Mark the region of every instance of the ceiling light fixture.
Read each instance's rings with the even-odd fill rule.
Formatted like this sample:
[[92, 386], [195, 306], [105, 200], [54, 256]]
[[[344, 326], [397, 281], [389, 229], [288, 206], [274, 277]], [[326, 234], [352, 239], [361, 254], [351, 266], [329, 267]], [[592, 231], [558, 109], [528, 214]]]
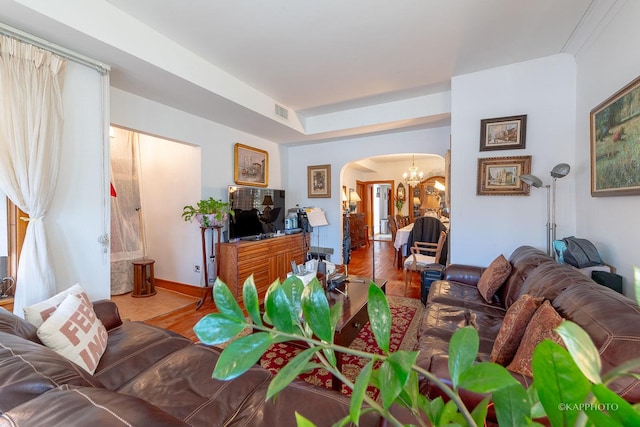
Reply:
[[422, 180], [424, 175], [422, 171], [418, 171], [418, 169], [415, 165], [415, 156], [412, 156], [412, 166], [410, 167], [408, 172], [403, 173], [403, 178], [404, 182], [410, 186], [414, 187], [418, 185]]

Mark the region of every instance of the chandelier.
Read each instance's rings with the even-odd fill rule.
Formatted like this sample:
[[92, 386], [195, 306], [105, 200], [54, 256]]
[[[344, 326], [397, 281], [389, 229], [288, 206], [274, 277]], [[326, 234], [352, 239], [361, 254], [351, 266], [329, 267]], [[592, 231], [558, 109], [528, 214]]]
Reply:
[[412, 166], [410, 167], [408, 172], [403, 173], [403, 178], [404, 182], [410, 186], [414, 187], [418, 185], [422, 181], [423, 175], [424, 175], [422, 171], [418, 171], [418, 169], [415, 165], [415, 156], [412, 156]]

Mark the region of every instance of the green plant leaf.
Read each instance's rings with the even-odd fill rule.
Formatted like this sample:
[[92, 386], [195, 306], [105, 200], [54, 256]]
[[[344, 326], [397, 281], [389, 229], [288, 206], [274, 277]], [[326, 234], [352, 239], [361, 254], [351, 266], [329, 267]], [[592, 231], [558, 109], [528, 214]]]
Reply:
[[612, 419], [626, 426], [640, 426], [640, 413], [629, 403], [607, 387], [601, 384], [594, 384], [592, 388], [593, 395], [598, 399], [598, 403], [590, 406], [585, 409], [587, 416], [591, 419], [590, 413], [604, 411], [608, 413]]
[[258, 332], [240, 338], [232, 342], [224, 349], [219, 358], [214, 369], [213, 378], [224, 380], [234, 379], [245, 372], [257, 363], [260, 358], [273, 342], [273, 338], [270, 333], [262, 332]]
[[472, 326], [467, 326], [457, 330], [453, 335], [450, 341], [449, 350], [448, 366], [454, 389], [458, 388], [460, 375], [471, 366], [476, 358], [479, 347], [479, 340], [477, 331]]
[[427, 398], [424, 402], [423, 411], [427, 416], [431, 425], [436, 426], [440, 425], [438, 421], [444, 409], [444, 402], [442, 397], [438, 397], [430, 401]]
[[531, 408], [527, 393], [520, 383], [516, 383], [496, 390], [492, 393], [497, 420], [499, 425], [510, 426], [516, 426], [525, 425], [531, 417]]
[[583, 402], [590, 391], [591, 385], [575, 363], [568, 351], [556, 343], [549, 340], [544, 340], [535, 348], [532, 363], [532, 367], [534, 382], [539, 398], [552, 425], [557, 426], [574, 425], [580, 411], [565, 410], [573, 405]]
[[200, 341], [207, 345], [216, 345], [228, 341], [237, 335], [244, 329], [245, 325], [233, 319], [230, 319], [219, 313], [212, 313], [205, 316], [195, 325], [193, 329]]
[[309, 361], [320, 348], [321, 347], [312, 347], [307, 349], [306, 349], [289, 361], [276, 375], [271, 381], [268, 387], [266, 398], [268, 400], [274, 396], [292, 382], [297, 376], [306, 371]]
[[296, 411], [295, 413], [296, 423], [297, 427], [316, 427], [314, 423], [309, 420]]
[[338, 300], [337, 302], [333, 304], [330, 308], [330, 317], [331, 327], [334, 332], [338, 323], [341, 318], [342, 314], [343, 301], [342, 300]]
[[244, 321], [245, 317], [243, 312], [227, 285], [218, 278], [217, 277], [213, 287], [213, 295], [216, 306], [220, 313], [230, 319], [234, 319], [240, 321]]
[[601, 362], [598, 351], [588, 334], [578, 325], [570, 321], [565, 320], [555, 329], [563, 340], [567, 348], [573, 359], [585, 376], [593, 383], [597, 384], [602, 382], [600, 375], [601, 369]]
[[301, 279], [295, 275], [291, 275], [284, 280], [281, 285], [290, 300], [293, 307], [293, 312], [298, 316], [302, 312], [301, 305], [301, 297], [303, 290], [305, 287]]
[[463, 371], [459, 378], [459, 387], [471, 391], [478, 393], [488, 393], [519, 383], [504, 367], [494, 363], [486, 362], [482, 362], [471, 366]]
[[385, 354], [389, 353], [389, 348], [391, 325], [391, 313], [384, 292], [372, 281], [369, 286], [368, 295], [368, 307], [367, 307], [371, 329], [378, 345]]
[[361, 370], [356, 379], [352, 393], [350, 403], [350, 418], [353, 423], [357, 425], [361, 414], [362, 406], [373, 368], [373, 360], [371, 360]]
[[255, 324], [259, 325], [263, 325], [260, 313], [259, 304], [259, 299], [254, 280], [253, 273], [245, 281], [243, 287], [243, 299], [244, 305], [250, 317]]
[[329, 305], [324, 291], [317, 281], [308, 284], [302, 293], [302, 310], [305, 321], [320, 340], [327, 342], [333, 341], [333, 331], [331, 325]]
[[269, 288], [271, 291], [266, 295], [265, 306], [265, 310], [269, 320], [271, 321], [275, 328], [285, 333], [295, 333], [295, 327], [294, 320], [295, 316], [293, 307], [283, 288], [278, 284], [274, 283]]
[[417, 359], [418, 353], [417, 351], [405, 351], [401, 350], [390, 354], [386, 360], [392, 367], [396, 376], [397, 376], [402, 388], [404, 388], [409, 378], [410, 373], [412, 372], [412, 368]]
[[380, 389], [382, 405], [385, 409], [388, 409], [401, 392], [403, 388], [403, 383], [402, 385], [396, 371], [397, 365], [391, 363], [387, 360], [382, 363], [378, 370], [379, 375], [378, 379], [381, 385]]
[[[477, 426], [484, 426], [488, 411], [488, 406], [491, 399], [490, 397], [486, 397], [475, 407], [471, 413], [471, 415]], [[515, 423], [510, 425], [516, 425]]]

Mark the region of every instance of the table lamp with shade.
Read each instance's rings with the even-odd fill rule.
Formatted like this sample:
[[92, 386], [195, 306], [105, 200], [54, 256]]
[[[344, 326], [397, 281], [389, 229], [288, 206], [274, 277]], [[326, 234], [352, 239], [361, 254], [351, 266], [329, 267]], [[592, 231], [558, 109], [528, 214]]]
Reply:
[[547, 221], [546, 228], [547, 254], [554, 257], [552, 243], [552, 242], [556, 240], [556, 231], [557, 225], [555, 221], [556, 213], [556, 182], [558, 178], [562, 178], [569, 174], [570, 170], [570, 166], [565, 163], [560, 163], [553, 167], [550, 173], [551, 177], [553, 178], [552, 185], [544, 185], [541, 179], [534, 175], [527, 174], [521, 175], [519, 177], [521, 181], [536, 188], [546, 188], [547, 192]]
[[356, 206], [357, 208], [357, 203], [361, 201], [361, 199], [357, 192], [355, 190], [351, 189], [349, 193], [349, 206], [350, 212], [355, 212]]

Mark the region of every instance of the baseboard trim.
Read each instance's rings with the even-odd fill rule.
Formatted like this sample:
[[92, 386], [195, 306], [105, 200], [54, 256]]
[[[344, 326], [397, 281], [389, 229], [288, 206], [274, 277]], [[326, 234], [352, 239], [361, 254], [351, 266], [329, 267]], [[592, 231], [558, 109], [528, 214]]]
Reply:
[[155, 278], [155, 286], [166, 289], [176, 292], [191, 296], [198, 297], [202, 297], [204, 288], [181, 283]]

